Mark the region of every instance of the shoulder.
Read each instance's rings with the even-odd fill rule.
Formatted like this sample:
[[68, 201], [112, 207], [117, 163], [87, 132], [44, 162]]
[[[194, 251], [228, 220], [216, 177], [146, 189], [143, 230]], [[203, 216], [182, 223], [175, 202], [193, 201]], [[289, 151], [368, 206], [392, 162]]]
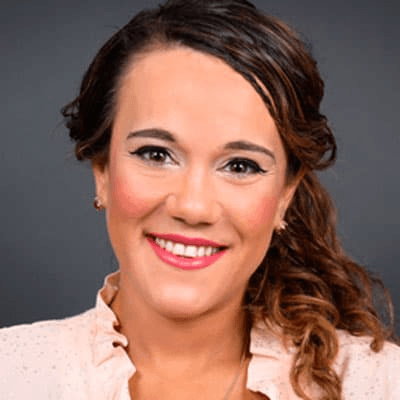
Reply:
[[[4, 393], [9, 398], [14, 398], [12, 392], [18, 398], [25, 393], [23, 388], [26, 384], [26, 394], [32, 394], [32, 390], [37, 395], [45, 395], [44, 391], [50, 390], [50, 387], [59, 385], [59, 377], [64, 374], [68, 375], [73, 367], [83, 362], [86, 358], [90, 358], [90, 344], [94, 325], [93, 320], [94, 316], [93, 309], [73, 317], [59, 320], [43, 321], [30, 324], [19, 325], [0, 329], [0, 399]], [[52, 387], [52, 394], [57, 392], [55, 387]]]
[[68, 318], [57, 320], [40, 321], [30, 324], [25, 324], [8, 327], [0, 329], [0, 353], [2, 361], [9, 352], [14, 358], [15, 354], [22, 353], [26, 354], [26, 350], [32, 351], [46, 348], [48, 350], [53, 347], [61, 348], [68, 344], [74, 347], [86, 337], [89, 336], [94, 316], [93, 310], [89, 310], [81, 314]]
[[[367, 336], [357, 337], [345, 331], [338, 330], [339, 352], [334, 364], [334, 368], [343, 384], [343, 400], [389, 400], [400, 399], [400, 381], [399, 377], [400, 365], [400, 347], [392, 343], [386, 342], [380, 352], [374, 352], [370, 346], [373, 338]], [[248, 385], [250, 389], [268, 394], [273, 398], [298, 399], [293, 390], [290, 381], [290, 370], [293, 364], [297, 350], [294, 346], [284, 346], [283, 336], [275, 335], [264, 326], [260, 325], [252, 329], [250, 346], [253, 357], [249, 365], [248, 378]]]
[[396, 398], [400, 398], [400, 381], [398, 377], [400, 369], [400, 347], [392, 343], [386, 342], [381, 351], [376, 352], [371, 349], [372, 338], [367, 336], [357, 337], [343, 331], [338, 331], [339, 345], [339, 353], [335, 365], [337, 371], [343, 382], [343, 392], [346, 399], [378, 399], [387, 400]]

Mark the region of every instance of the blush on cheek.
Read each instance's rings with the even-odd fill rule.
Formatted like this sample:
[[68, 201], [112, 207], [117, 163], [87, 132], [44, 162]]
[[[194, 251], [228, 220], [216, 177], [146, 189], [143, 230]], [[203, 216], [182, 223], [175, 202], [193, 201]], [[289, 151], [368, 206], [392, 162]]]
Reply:
[[264, 196], [253, 203], [246, 214], [247, 225], [250, 230], [256, 234], [259, 234], [263, 231], [271, 229], [271, 233], [274, 226], [274, 222], [277, 210], [278, 200], [278, 196], [274, 195], [267, 195], [269, 196]]
[[154, 203], [154, 199], [151, 195], [152, 191], [150, 190], [149, 185], [139, 179], [136, 180], [132, 179], [127, 179], [122, 176], [114, 176], [111, 187], [111, 195], [110, 208], [114, 209], [114, 212], [129, 218], [139, 218], [147, 213], [152, 207]]

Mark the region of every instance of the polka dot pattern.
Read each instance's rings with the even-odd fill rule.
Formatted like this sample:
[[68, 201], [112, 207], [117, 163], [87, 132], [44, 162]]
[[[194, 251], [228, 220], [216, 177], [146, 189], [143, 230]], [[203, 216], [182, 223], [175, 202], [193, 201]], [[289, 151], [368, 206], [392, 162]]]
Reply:
[[[61, 320], [45, 321], [0, 329], [0, 399], [14, 400], [27, 399], [54, 400], [130, 400], [128, 382], [135, 372], [135, 367], [129, 358], [125, 350], [128, 344], [127, 339], [115, 329], [118, 324], [117, 318], [109, 306], [118, 290], [119, 273], [114, 273], [107, 277], [103, 288], [98, 292], [96, 306], [82, 314]], [[370, 348], [371, 339], [367, 337], [356, 337], [339, 330], [340, 351], [334, 366], [343, 382], [343, 400], [400, 400], [400, 347], [387, 342], [381, 352], [375, 353]], [[271, 400], [299, 400], [290, 385], [289, 374], [295, 349], [284, 345], [278, 335], [272, 333], [262, 325], [257, 325], [252, 329], [250, 348], [252, 358], [249, 364], [247, 385], [250, 390], [264, 394]], [[310, 388], [310, 393], [313, 399], [319, 399], [317, 390]]]

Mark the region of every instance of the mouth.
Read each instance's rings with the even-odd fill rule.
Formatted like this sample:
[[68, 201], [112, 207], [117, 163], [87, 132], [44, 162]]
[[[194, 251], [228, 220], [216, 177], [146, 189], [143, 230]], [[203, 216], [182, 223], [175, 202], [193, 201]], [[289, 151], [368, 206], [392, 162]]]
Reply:
[[[213, 255], [227, 248], [226, 246], [197, 245], [193, 244], [187, 244], [177, 241], [168, 240], [154, 235], [149, 235], [150, 240], [151, 239], [159, 246], [163, 249], [177, 256], [188, 258], [208, 257]], [[212, 242], [210, 242], [204, 243], [208, 244]], [[199, 242], [198, 238], [196, 242]]]
[[[147, 238], [156, 255], [163, 261], [172, 266], [183, 269], [197, 269], [204, 268], [212, 264], [220, 258], [224, 254], [227, 249], [227, 246], [211, 246], [188, 244], [180, 242], [177, 242], [154, 235], [148, 235]], [[210, 244], [212, 242], [206, 241], [202, 241], [206, 244]], [[195, 240], [199, 243], [199, 239]], [[187, 243], [190, 240], [186, 240]]]

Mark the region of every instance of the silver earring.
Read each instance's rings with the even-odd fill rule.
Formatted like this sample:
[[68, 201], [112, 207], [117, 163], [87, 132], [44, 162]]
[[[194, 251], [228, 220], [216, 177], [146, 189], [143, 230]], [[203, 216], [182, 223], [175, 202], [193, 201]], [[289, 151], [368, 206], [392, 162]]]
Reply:
[[100, 199], [97, 196], [94, 198], [93, 205], [96, 210], [97, 211], [101, 211], [105, 209], [105, 208]]

